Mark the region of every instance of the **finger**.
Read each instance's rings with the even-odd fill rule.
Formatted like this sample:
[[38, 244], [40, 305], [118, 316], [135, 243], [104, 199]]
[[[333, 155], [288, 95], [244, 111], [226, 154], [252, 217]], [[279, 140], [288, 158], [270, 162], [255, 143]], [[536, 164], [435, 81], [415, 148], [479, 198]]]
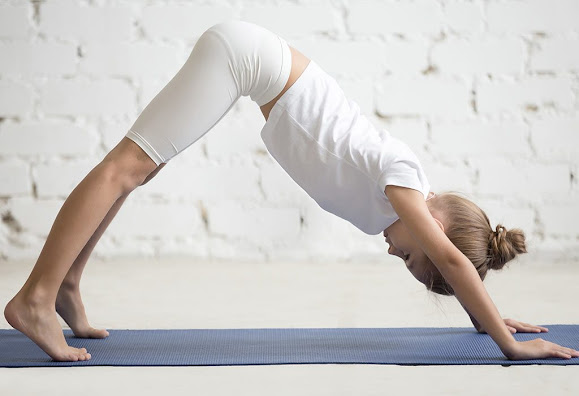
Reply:
[[513, 326], [515, 329], [521, 332], [537, 332], [537, 330], [533, 327], [528, 327], [520, 325], [516, 326]]
[[572, 356], [562, 351], [555, 351], [553, 356], [563, 358], [568, 359], [572, 358], [570, 357]]
[[526, 323], [520, 322], [520, 324], [525, 331], [530, 331], [528, 332], [535, 331], [539, 330], [541, 329], [537, 326]]
[[532, 325], [524, 324], [530, 326], [534, 329], [540, 329], [541, 332], [548, 332], [548, 329], [545, 327]]
[[548, 332], [548, 329], [544, 327], [532, 325], [527, 323], [521, 322], [520, 323], [518, 323], [524, 326], [526, 326], [525, 327], [524, 331], [533, 332]]
[[539, 327], [535, 326], [530, 326], [532, 327], [528, 327], [529, 332], [541, 332], [541, 329]]
[[[579, 356], [579, 351], [576, 351], [573, 349], [560, 346], [559, 347], [556, 351], [557, 351], [565, 355], [569, 356], [569, 358], [573, 357], [574, 356]], [[553, 344], [556, 345], [558, 344]], [[577, 352], [577, 354], [575, 353]]]
[[517, 331], [517, 329], [511, 326], [507, 326], [510, 332], [512, 333], [516, 333]]
[[520, 328], [519, 330], [527, 332], [534, 332], [539, 333], [537, 332], [542, 332], [544, 328], [537, 326], [530, 325], [523, 328]]

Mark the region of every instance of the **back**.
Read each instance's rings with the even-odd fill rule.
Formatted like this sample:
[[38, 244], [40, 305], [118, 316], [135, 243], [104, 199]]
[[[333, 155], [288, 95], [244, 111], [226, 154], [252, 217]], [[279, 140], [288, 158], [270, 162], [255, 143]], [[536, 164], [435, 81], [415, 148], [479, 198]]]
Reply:
[[348, 99], [336, 81], [326, 73], [312, 60], [301, 76], [275, 104], [261, 132], [262, 138], [269, 152], [292, 178], [300, 186], [324, 209], [350, 222], [367, 234], [378, 234], [398, 219], [384, 192], [385, 186], [391, 184], [412, 188], [421, 191], [426, 197], [431, 188], [417, 158], [404, 142], [392, 137], [385, 129], [380, 133], [360, 111], [359, 106], [353, 101]]

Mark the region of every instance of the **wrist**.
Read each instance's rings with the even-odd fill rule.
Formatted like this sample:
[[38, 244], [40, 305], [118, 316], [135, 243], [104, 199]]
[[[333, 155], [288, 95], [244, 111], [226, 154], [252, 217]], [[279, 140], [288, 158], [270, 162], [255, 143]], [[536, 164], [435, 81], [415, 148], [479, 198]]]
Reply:
[[516, 350], [518, 346], [518, 341], [516, 341], [513, 337], [513, 341], [509, 342], [505, 346], [501, 346], [500, 348], [502, 352], [508, 359], [512, 359], [515, 354]]

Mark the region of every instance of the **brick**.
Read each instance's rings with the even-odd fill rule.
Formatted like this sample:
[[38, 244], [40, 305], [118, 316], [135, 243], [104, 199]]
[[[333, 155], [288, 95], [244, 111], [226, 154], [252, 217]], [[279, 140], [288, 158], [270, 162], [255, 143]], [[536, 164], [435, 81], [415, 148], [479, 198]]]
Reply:
[[423, 120], [394, 118], [386, 122], [380, 119], [373, 121], [373, 123], [380, 133], [383, 130], [390, 133], [390, 135], [402, 141], [408, 145], [417, 156], [422, 157], [427, 147], [430, 146], [428, 135], [428, 130], [426, 124]]
[[0, 38], [16, 39], [20, 39], [29, 37], [31, 29], [31, 9], [28, 4], [13, 6], [3, 4], [0, 7]]
[[162, 238], [173, 237], [183, 237], [192, 235], [196, 235], [203, 232], [203, 225], [199, 211], [194, 205], [177, 203], [173, 202], [169, 203], [152, 203], [136, 202], [129, 198], [120, 210], [107, 231], [112, 236], [116, 238], [139, 237], [145, 237], [149, 238], [156, 237]]
[[579, 48], [579, 40], [575, 39], [555, 38], [548, 38], [540, 41], [532, 50], [530, 58], [530, 69], [534, 71], [551, 71], [560, 72], [575, 71], [579, 70], [579, 51], [569, 49]]
[[529, 252], [532, 256], [536, 265], [544, 266], [547, 262], [550, 268], [555, 267], [561, 264], [565, 265], [570, 262], [575, 262], [579, 261], [579, 243], [575, 240], [571, 239], [555, 238], [549, 236], [543, 239], [535, 238], [529, 246]]
[[24, 260], [36, 260], [38, 257], [44, 245], [45, 239], [38, 236], [26, 233], [20, 233], [10, 235], [10, 243], [7, 242], [3, 243], [0, 239], [0, 257], [5, 256], [7, 260], [13, 261]]
[[261, 200], [261, 193], [259, 187], [259, 176], [258, 169], [253, 166], [232, 166], [211, 163], [198, 166], [189, 166], [173, 167], [169, 170], [163, 169], [159, 175], [142, 187], [147, 193], [180, 197], [186, 197], [191, 199], [211, 202], [231, 200]]
[[302, 234], [296, 247], [305, 250], [311, 258], [321, 259], [342, 260], [349, 260], [356, 257], [356, 253], [367, 250], [367, 243], [373, 239], [345, 220], [320, 208], [316, 202], [311, 200], [302, 206], [302, 215], [304, 222], [302, 228]]
[[436, 43], [433, 47], [431, 56], [433, 62], [443, 73], [467, 73], [471, 74], [480, 73], [517, 74], [522, 71], [524, 58], [524, 48], [523, 44], [519, 39], [495, 38], [490, 38], [486, 37], [482, 39], [471, 39], [467, 40], [455, 38], [449, 38], [442, 42]]
[[39, 28], [40, 32], [48, 36], [71, 39], [82, 42], [94, 41], [99, 42], [116, 42], [128, 40], [131, 36], [133, 13], [129, 7], [96, 7], [81, 5], [75, 0], [42, 3], [40, 7], [40, 21]]
[[488, 2], [486, 12], [488, 28], [491, 33], [513, 32], [520, 33], [534, 32], [557, 33], [579, 29], [579, 19], [575, 16], [579, 15], [579, 3], [575, 0], [530, 0], [525, 2], [517, 1], [495, 2]]
[[78, 127], [73, 125], [62, 123], [4, 123], [0, 125], [0, 155], [21, 155], [34, 156], [57, 155], [70, 155], [85, 156], [92, 153], [98, 144], [97, 137]]
[[347, 99], [355, 102], [360, 108], [361, 113], [367, 116], [373, 115], [374, 109], [374, 92], [375, 80], [371, 76], [363, 79], [355, 78], [356, 79], [348, 78], [338, 78], [336, 79], [339, 85], [345, 93]]
[[107, 229], [105, 233], [99, 241], [94, 250], [90, 258], [96, 258], [102, 260], [111, 260], [127, 258], [127, 259], [144, 258], [152, 258], [156, 257], [158, 241], [149, 239], [130, 237], [125, 238], [121, 237], [112, 238]]
[[566, 165], [560, 165], [538, 164], [520, 161], [509, 161], [505, 159], [496, 159], [490, 162], [481, 162], [478, 167], [479, 175], [479, 181], [477, 189], [482, 194], [494, 194], [513, 195], [530, 199], [537, 200], [542, 197], [559, 194], [567, 195], [570, 189], [570, 184], [569, 167]]
[[299, 234], [300, 226], [300, 220], [299, 211], [294, 208], [276, 208], [260, 207], [246, 208], [237, 204], [227, 203], [216, 205], [208, 205], [208, 211], [209, 229], [211, 234], [225, 236], [231, 238], [238, 238], [254, 240], [269, 240], [273, 238], [294, 238]]
[[371, 42], [357, 41], [338, 41], [326, 39], [319, 39], [314, 41], [310, 40], [294, 40], [295, 47], [307, 57], [314, 60], [322, 69], [333, 77], [338, 78], [343, 75], [354, 77], [368, 77], [368, 75], [374, 77], [383, 72], [388, 62], [389, 57], [383, 48], [383, 45]]
[[120, 122], [116, 120], [105, 119], [100, 123], [98, 128], [99, 132], [102, 137], [102, 143], [106, 151], [112, 150], [123, 138], [126, 135], [134, 121], [135, 120], [127, 120]]
[[76, 66], [76, 49], [73, 45], [67, 44], [50, 43], [46, 44], [28, 44], [14, 43], [0, 46], [0, 55], [3, 60], [0, 64], [0, 74], [25, 76], [33, 74], [52, 75], [71, 74], [75, 72]]
[[263, 153], [267, 150], [260, 136], [260, 131], [265, 122], [263, 117], [256, 104], [252, 102], [254, 109], [241, 111], [230, 110], [206, 135], [206, 144], [207, 154], [210, 159], [230, 159], [233, 157], [242, 157], [247, 158], [251, 163], [251, 156], [257, 153]]
[[573, 202], [542, 205], [539, 214], [541, 222], [544, 226], [544, 230], [547, 235], [554, 235], [572, 237], [579, 237], [579, 206], [576, 200]]
[[347, 19], [347, 24], [351, 32], [355, 34], [359, 33], [366, 34], [384, 34], [395, 33], [412, 35], [425, 34], [435, 34], [440, 31], [443, 19], [443, 14], [440, 5], [435, 2], [423, 0], [410, 2], [387, 2], [375, 0], [369, 1], [352, 2], [349, 8]]
[[515, 82], [481, 82], [476, 89], [477, 105], [477, 109], [479, 113], [496, 113], [505, 111], [510, 112], [529, 111], [533, 112], [542, 107], [551, 107], [555, 106], [560, 109], [567, 110], [573, 108], [573, 93], [571, 89], [572, 84], [570, 79], [566, 77], [558, 77], [554, 78], [528, 78], [523, 81]]
[[17, 83], [6, 81], [0, 81], [0, 117], [15, 116], [27, 116], [32, 111], [34, 94], [32, 89], [30, 87]]
[[453, 162], [452, 159], [444, 158], [446, 163], [440, 163], [426, 157], [420, 160], [429, 182], [431, 186], [431, 191], [437, 192], [452, 191], [456, 191], [464, 193], [471, 193], [473, 190], [474, 170], [463, 163], [458, 161]]
[[175, 75], [182, 65], [179, 59], [179, 51], [175, 48], [166, 46], [154, 45], [143, 43], [119, 44], [112, 44], [94, 43], [85, 46], [85, 54], [80, 64], [80, 71], [97, 75], [124, 75], [143, 78], [154, 76], [170, 76], [171, 78]]
[[202, 33], [213, 25], [220, 22], [232, 19], [236, 19], [234, 8], [216, 5], [207, 6], [197, 5], [184, 5], [164, 4], [162, 5], [145, 6], [142, 11], [142, 15], [140, 21], [144, 31], [149, 37], [167, 37], [185, 39], [198, 38]]
[[67, 81], [48, 81], [40, 90], [40, 101], [39, 110], [45, 113], [53, 115], [100, 115], [104, 114], [111, 115], [118, 115], [131, 114], [135, 112], [135, 94], [127, 82], [116, 80], [105, 80], [90, 82], [78, 79]]
[[473, 157], [480, 157], [491, 158], [495, 157], [528, 156], [532, 154], [530, 146], [527, 141], [527, 128], [525, 124], [504, 122], [498, 123], [486, 123], [468, 121], [459, 123], [432, 123], [432, 140], [431, 151], [437, 155], [443, 156], [447, 154], [454, 156], [458, 155], [466, 158]]
[[457, 33], [481, 33], [484, 28], [482, 5], [478, 3], [464, 2], [451, 2], [444, 5], [444, 15], [443, 20], [452, 32]]
[[285, 172], [281, 166], [272, 160], [270, 160], [263, 164], [261, 168], [261, 186], [264, 192], [266, 201], [269, 203], [283, 203], [287, 205], [298, 205], [298, 204], [311, 199], [303, 189]]
[[69, 162], [61, 163], [41, 164], [33, 166], [33, 172], [34, 178], [37, 188], [37, 193], [40, 198], [51, 198], [55, 197], [62, 198], [66, 198], [72, 191], [86, 176], [92, 169], [96, 165], [95, 161], [83, 161], [81, 162]]
[[472, 112], [470, 105], [470, 88], [464, 84], [451, 79], [426, 77], [402, 77], [398, 76], [385, 79], [378, 84], [378, 92], [376, 102], [376, 110], [381, 116], [404, 115], [416, 115], [421, 114], [435, 116], [444, 116], [449, 118], [470, 116]]
[[0, 162], [0, 197], [6, 197], [23, 194], [31, 194], [32, 190], [29, 175], [29, 169], [26, 163], [10, 163]]
[[17, 223], [25, 233], [31, 233], [41, 237], [47, 236], [58, 213], [65, 200], [35, 200], [31, 198], [18, 198], [10, 200], [8, 206], [8, 210]]
[[531, 144], [540, 157], [554, 161], [575, 161], [579, 156], [579, 117], [565, 117], [563, 118], [549, 118], [534, 120], [530, 120], [531, 134]]
[[384, 55], [384, 69], [389, 72], [396, 74], [416, 74], [421, 73], [428, 68], [429, 64], [428, 60], [428, 56], [430, 44], [424, 41], [415, 42], [409, 41], [389, 42], [376, 46], [376, 50]]
[[[341, 20], [341, 10], [334, 8], [329, 0], [323, 0], [307, 5], [307, 12], [304, 12], [304, 6], [300, 4], [289, 4], [285, 2], [280, 4], [270, 5], [258, 4], [260, 5], [246, 4], [241, 10], [241, 19], [257, 24], [283, 37], [291, 45], [291, 37], [296, 37], [314, 34], [326, 33], [335, 34], [337, 30], [337, 27]], [[299, 24], [294, 23], [299, 20]]]
[[508, 229], [515, 228], [521, 228], [527, 237], [527, 245], [529, 237], [535, 232], [537, 226], [535, 223], [535, 210], [529, 205], [522, 204], [520, 200], [511, 199], [507, 201], [502, 197], [499, 199], [471, 199], [471, 197], [467, 197], [480, 207], [486, 213], [489, 218], [491, 227], [494, 229], [497, 224], [501, 224]]

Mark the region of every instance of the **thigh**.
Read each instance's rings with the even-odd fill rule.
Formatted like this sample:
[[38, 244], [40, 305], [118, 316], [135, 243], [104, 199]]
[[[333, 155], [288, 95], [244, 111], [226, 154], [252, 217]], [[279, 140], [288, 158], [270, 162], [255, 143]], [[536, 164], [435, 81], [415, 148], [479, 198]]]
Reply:
[[240, 96], [234, 76], [230, 69], [230, 58], [227, 48], [216, 34], [208, 30], [199, 38], [186, 62], [178, 72], [145, 108], [131, 127], [126, 136], [137, 144], [159, 165], [167, 162], [203, 136], [226, 115]]
[[260, 108], [265, 119], [267, 120], [270, 112], [273, 107], [277, 101], [293, 84], [301, 75], [311, 60], [296, 49], [290, 46], [290, 50], [292, 55], [292, 66], [289, 78], [286, 84], [283, 89], [274, 99], [262, 106]]

